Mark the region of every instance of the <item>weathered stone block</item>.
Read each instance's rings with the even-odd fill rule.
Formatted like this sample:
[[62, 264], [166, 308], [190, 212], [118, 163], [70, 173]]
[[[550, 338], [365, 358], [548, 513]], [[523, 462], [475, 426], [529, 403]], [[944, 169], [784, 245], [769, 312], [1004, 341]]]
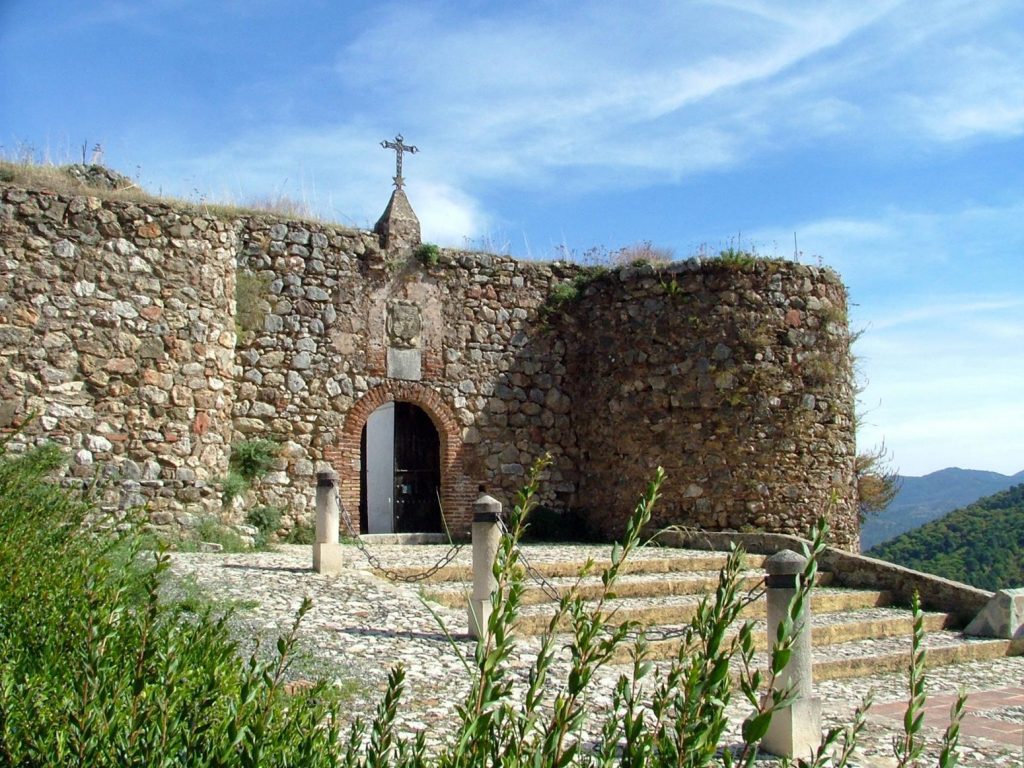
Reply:
[[985, 607], [965, 629], [965, 633], [971, 635], [1009, 639], [1024, 639], [1024, 587], [999, 591], [993, 596]]
[[422, 352], [418, 349], [403, 349], [389, 348], [387, 352], [387, 372], [389, 377], [397, 379], [417, 381], [422, 379]]

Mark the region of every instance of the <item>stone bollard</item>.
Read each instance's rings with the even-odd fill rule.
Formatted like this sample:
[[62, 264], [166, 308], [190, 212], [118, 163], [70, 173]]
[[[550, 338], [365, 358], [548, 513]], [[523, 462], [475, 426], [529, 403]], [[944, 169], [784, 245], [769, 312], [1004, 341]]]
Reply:
[[339, 542], [339, 529], [340, 519], [337, 489], [337, 474], [331, 470], [317, 473], [315, 542], [313, 546], [313, 570], [323, 574], [336, 575], [342, 572], [342, 548]]
[[468, 633], [475, 638], [482, 637], [486, 632], [491, 609], [491, 595], [497, 587], [497, 581], [493, 572], [493, 566], [498, 550], [501, 536], [498, 521], [502, 506], [500, 502], [488, 495], [482, 495], [473, 504], [474, 515], [472, 525], [472, 554], [473, 588], [468, 607]]
[[[805, 603], [803, 612], [796, 623], [792, 652], [789, 663], [774, 683], [777, 690], [790, 687], [795, 698], [790, 706], [775, 713], [761, 744], [763, 749], [778, 756], [810, 759], [821, 742], [821, 702], [813, 694], [811, 626], [810, 604]], [[778, 625], [783, 622], [788, 612], [789, 604], [796, 591], [797, 581], [807, 562], [804, 556], [789, 550], [783, 550], [765, 560], [767, 596], [767, 627], [769, 646], [774, 647]]]

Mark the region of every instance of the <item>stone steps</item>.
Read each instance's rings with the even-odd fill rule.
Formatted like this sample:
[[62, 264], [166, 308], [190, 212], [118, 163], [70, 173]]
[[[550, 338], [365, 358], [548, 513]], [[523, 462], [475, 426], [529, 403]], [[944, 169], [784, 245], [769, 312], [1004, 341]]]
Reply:
[[[614, 591], [617, 599], [653, 597], [658, 598], [687, 595], [699, 595], [714, 591], [718, 584], [718, 573], [684, 571], [680, 570], [660, 573], [649, 571], [633, 572], [619, 578]], [[465, 605], [470, 586], [467, 581], [446, 581], [441, 584], [424, 590], [424, 598], [456, 609]], [[596, 600], [603, 592], [603, 587], [597, 577], [589, 577], [581, 581], [575, 577], [545, 576], [548, 588], [562, 595], [575, 585], [577, 594], [587, 600]], [[521, 605], [536, 605], [552, 602], [552, 597], [541, 586], [535, 586], [531, 583], [522, 594]], [[741, 589], [756, 590], [763, 581], [763, 571], [745, 571], [740, 582]], [[819, 586], [826, 586], [832, 582], [832, 574], [820, 573], [816, 581]]]
[[[856, 677], [907, 670], [911, 648], [911, 638], [909, 633], [903, 637], [879, 639], [871, 638], [814, 649], [813, 672], [815, 679], [824, 680]], [[1013, 655], [1011, 641], [966, 637], [959, 632], [951, 631], [925, 632], [924, 644], [927, 649], [926, 668], [932, 668]]]
[[[667, 550], [663, 548], [641, 549], [631, 555], [621, 571], [622, 575], [683, 573], [712, 574], [717, 582], [717, 573], [726, 563], [728, 554], [718, 552], [696, 552], [684, 551], [678, 554], [665, 554]], [[584, 567], [584, 562], [560, 559], [556, 549], [547, 557], [542, 549], [531, 551], [529, 562], [531, 570], [546, 578], [558, 578], [575, 579]], [[470, 582], [472, 578], [472, 565], [467, 562], [456, 562], [440, 569], [421, 582], [425, 584], [452, 582]], [[422, 566], [416, 565], [389, 565], [388, 573], [397, 578], [414, 577], [422, 572]], [[747, 554], [743, 560], [749, 569], [760, 569], [765, 558], [761, 555]]]
[[[634, 621], [649, 627], [685, 625], [694, 616], [702, 596], [694, 594], [661, 597], [623, 598], [610, 601], [606, 604], [609, 611], [614, 611], [615, 622]], [[824, 613], [888, 605], [891, 601], [889, 592], [869, 590], [842, 590], [823, 588], [816, 591], [812, 598], [812, 610]], [[551, 616], [551, 607], [548, 603], [523, 606], [516, 629], [525, 634], [539, 634], [546, 630]], [[740, 615], [743, 618], [760, 618], [765, 616], [766, 604], [762, 597], [744, 608]]]
[[[888, 607], [860, 609], [813, 615], [812, 642], [816, 649], [862, 640], [874, 640], [892, 638], [907, 638], [909, 642], [913, 626], [912, 617], [907, 610]], [[683, 639], [676, 635], [685, 627], [656, 627], [648, 632], [649, 656], [653, 659], [670, 659], [676, 655]], [[951, 614], [931, 612], [924, 615], [924, 627], [927, 633], [946, 629], [953, 624]], [[769, 645], [765, 620], [756, 620], [754, 624], [754, 641], [756, 650], [765, 651]], [[624, 647], [616, 660], [623, 662], [628, 661], [629, 649]]]
[[[856, 677], [907, 669], [914, 620], [908, 608], [892, 606], [892, 595], [884, 590], [837, 588], [832, 574], [820, 572], [811, 600], [814, 677], [820, 680]], [[630, 562], [615, 587], [615, 597], [604, 603], [614, 622], [635, 621], [647, 628], [649, 658], [657, 662], [676, 657], [687, 624], [695, 614], [702, 596], [714, 592], [718, 582], [718, 570], [726, 563], [726, 553], [658, 550], [643, 550]], [[552, 616], [551, 589], [563, 593], [575, 585], [578, 594], [593, 605], [604, 591], [596, 576], [577, 577], [583, 564], [535, 548], [530, 551], [531, 574], [528, 578], [516, 630], [528, 636], [546, 632]], [[928, 667], [1001, 657], [1021, 652], [1008, 641], [968, 638], [958, 631], [957, 620], [949, 613], [934, 611], [923, 615]], [[471, 567], [465, 562], [451, 564], [435, 574], [422, 593], [425, 598], [452, 608], [464, 607], [470, 590]], [[763, 593], [744, 608], [740, 617], [755, 621], [756, 664], [766, 667], [768, 640], [765, 623], [766, 602]], [[758, 591], [763, 579], [763, 556], [748, 556], [740, 587], [750, 592]], [[630, 645], [626, 642], [618, 651], [613, 663], [629, 664]], [[544, 589], [536, 579], [543, 575]]]

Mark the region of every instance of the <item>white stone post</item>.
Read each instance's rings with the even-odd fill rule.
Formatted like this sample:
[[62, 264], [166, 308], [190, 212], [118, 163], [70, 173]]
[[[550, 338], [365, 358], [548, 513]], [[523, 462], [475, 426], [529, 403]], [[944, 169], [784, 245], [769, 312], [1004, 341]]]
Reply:
[[497, 588], [497, 581], [493, 572], [493, 567], [500, 543], [500, 532], [498, 521], [502, 506], [500, 502], [488, 495], [482, 495], [473, 504], [474, 515], [472, 525], [472, 554], [473, 588], [468, 607], [468, 630], [471, 637], [478, 638], [486, 634], [491, 608], [491, 595]]
[[340, 519], [337, 489], [338, 474], [331, 470], [317, 473], [315, 542], [313, 546], [313, 569], [319, 573], [333, 575], [341, 574], [342, 569], [342, 549], [339, 543], [339, 531]]
[[[789, 663], [774, 683], [776, 691], [790, 687], [795, 698], [790, 706], [775, 713], [761, 744], [765, 750], [779, 756], [810, 759], [821, 742], [821, 701], [813, 695], [811, 624], [810, 603], [805, 601], [803, 612], [794, 626], [794, 640]], [[783, 550], [765, 560], [767, 596], [767, 628], [769, 645], [774, 648], [778, 625], [784, 621], [799, 578], [807, 562], [804, 556], [789, 550]]]

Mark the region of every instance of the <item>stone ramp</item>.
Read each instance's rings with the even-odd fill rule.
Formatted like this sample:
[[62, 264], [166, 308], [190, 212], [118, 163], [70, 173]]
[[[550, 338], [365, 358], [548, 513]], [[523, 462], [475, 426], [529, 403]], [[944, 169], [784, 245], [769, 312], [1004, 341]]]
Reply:
[[[865, 676], [906, 669], [909, 658], [913, 621], [909, 607], [898, 605], [889, 590], [836, 587], [833, 574], [820, 571], [811, 600], [815, 679], [823, 680]], [[660, 548], [639, 550], [637, 558], [629, 561], [605, 607], [615, 621], [635, 621], [647, 628], [649, 658], [666, 661], [678, 654], [685, 630], [704, 596], [712, 595], [718, 583], [718, 572], [726, 563], [727, 553]], [[593, 606], [604, 591], [597, 574], [608, 556], [608, 548], [528, 547], [530, 568], [516, 630], [525, 635], [539, 635], [547, 630], [553, 614], [554, 595], [573, 590]], [[1009, 641], [969, 638], [961, 633], [962, 619], [952, 612], [933, 610], [924, 615], [925, 643], [930, 668], [1021, 653]], [[763, 594], [763, 555], [747, 555], [739, 584], [754, 600], [742, 610], [741, 617], [755, 621], [755, 641], [761, 664], [765, 664], [768, 642], [765, 620], [766, 603]], [[471, 588], [471, 568], [469, 562], [455, 562], [435, 573], [421, 589], [423, 598], [453, 609], [464, 608]], [[626, 643], [617, 652], [616, 663], [627, 663], [631, 649]], [[596, 562], [585, 576], [579, 575], [588, 557]], [[404, 566], [405, 573], [414, 574], [417, 565]]]

